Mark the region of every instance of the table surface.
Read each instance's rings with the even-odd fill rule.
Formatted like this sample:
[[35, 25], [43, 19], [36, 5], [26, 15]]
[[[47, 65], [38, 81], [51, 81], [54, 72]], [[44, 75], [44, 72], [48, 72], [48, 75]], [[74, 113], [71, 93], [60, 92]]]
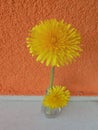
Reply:
[[0, 130], [98, 130], [98, 103], [97, 101], [93, 102], [87, 101], [71, 101], [67, 107], [65, 107], [58, 117], [50, 119], [45, 117], [43, 113], [41, 111], [41, 101], [0, 101]]

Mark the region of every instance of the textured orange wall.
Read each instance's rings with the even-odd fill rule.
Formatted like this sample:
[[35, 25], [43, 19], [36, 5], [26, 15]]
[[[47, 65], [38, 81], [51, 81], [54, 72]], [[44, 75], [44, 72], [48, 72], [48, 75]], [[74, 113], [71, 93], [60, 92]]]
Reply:
[[37, 23], [41, 20], [43, 20], [51, 18], [64, 19], [67, 23], [71, 23], [74, 27], [76, 27], [82, 36], [82, 42], [84, 50], [80, 58], [79, 58], [74, 62], [70, 65], [64, 67], [56, 68], [55, 77], [55, 84], [66, 85], [71, 91], [72, 95], [98, 95], [98, 25], [98, 0], [0, 0], [0, 94], [3, 95], [41, 95], [45, 93], [45, 89], [49, 86], [49, 81], [50, 67], [45, 67], [45, 65], [38, 63], [33, 59], [29, 53], [28, 49], [26, 47], [25, 40], [28, 34], [28, 30]]

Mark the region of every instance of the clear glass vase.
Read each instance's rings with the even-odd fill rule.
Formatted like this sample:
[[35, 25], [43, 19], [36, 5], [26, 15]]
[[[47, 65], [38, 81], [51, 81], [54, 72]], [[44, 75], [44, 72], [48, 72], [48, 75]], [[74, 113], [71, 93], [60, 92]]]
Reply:
[[61, 114], [62, 108], [56, 108], [54, 109], [47, 107], [42, 106], [42, 111], [45, 115], [47, 118], [54, 118], [58, 116], [59, 114], [60, 112]]

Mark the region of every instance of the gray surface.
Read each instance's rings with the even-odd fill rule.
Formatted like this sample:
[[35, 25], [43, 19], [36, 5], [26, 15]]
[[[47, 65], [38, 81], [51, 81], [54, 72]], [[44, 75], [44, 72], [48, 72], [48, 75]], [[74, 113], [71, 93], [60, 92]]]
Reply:
[[69, 104], [62, 112], [59, 116], [53, 119], [47, 119], [41, 111], [41, 102], [27, 101], [0, 101], [0, 130], [98, 130], [98, 102], [70, 102]]

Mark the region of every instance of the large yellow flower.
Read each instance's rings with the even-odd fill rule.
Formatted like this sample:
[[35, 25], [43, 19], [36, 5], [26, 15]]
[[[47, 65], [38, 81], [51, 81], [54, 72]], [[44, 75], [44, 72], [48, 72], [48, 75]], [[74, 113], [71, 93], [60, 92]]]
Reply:
[[41, 62], [42, 63], [46, 62], [46, 66], [50, 65], [53, 66], [62, 66], [71, 62], [72, 62], [72, 60], [80, 55], [79, 52], [82, 50], [80, 46], [81, 37], [80, 36], [76, 29], [74, 28], [69, 24], [64, 23], [64, 21], [57, 21], [56, 19], [52, 19], [50, 20], [46, 20], [44, 21], [32, 28], [27, 39], [27, 47], [29, 47], [30, 52], [32, 55], [33, 56], [37, 56], [37, 58], [36, 60]]
[[65, 90], [67, 89], [63, 86], [53, 86], [53, 87], [49, 89], [47, 95], [46, 94], [43, 100], [43, 106], [51, 108], [61, 108], [67, 105], [68, 102], [70, 97], [70, 94], [69, 90]]

